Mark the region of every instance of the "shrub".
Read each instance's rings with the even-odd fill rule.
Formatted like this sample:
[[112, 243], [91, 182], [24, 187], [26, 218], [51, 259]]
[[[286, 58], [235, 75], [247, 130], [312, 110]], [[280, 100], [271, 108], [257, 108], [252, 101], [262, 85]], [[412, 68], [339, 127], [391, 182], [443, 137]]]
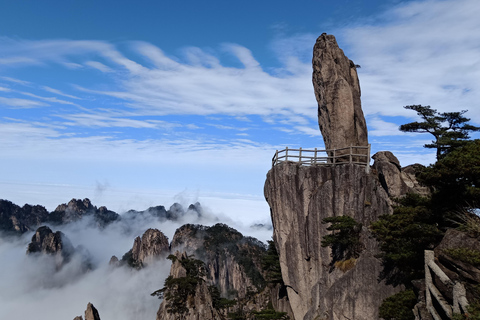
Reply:
[[417, 299], [412, 289], [402, 291], [387, 298], [383, 301], [379, 308], [379, 316], [385, 320], [414, 320], [415, 317], [412, 310], [416, 303]]
[[336, 217], [329, 217], [322, 220], [322, 224], [331, 223], [327, 230], [332, 231], [332, 234], [324, 235], [321, 244], [322, 247], [330, 247], [332, 250], [332, 254], [333, 262], [341, 260], [346, 260], [352, 258], [358, 258], [362, 249], [362, 245], [360, 241], [360, 233], [362, 225], [349, 216], [338, 216]]
[[477, 267], [480, 266], [480, 251], [472, 249], [459, 247], [461, 248], [452, 248], [446, 249], [445, 248], [444, 253], [453, 258], [472, 265]]

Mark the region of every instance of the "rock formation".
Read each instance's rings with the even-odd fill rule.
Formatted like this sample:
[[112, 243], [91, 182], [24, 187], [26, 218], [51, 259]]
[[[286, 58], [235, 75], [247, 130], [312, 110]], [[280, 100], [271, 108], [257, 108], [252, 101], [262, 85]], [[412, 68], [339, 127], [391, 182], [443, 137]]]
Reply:
[[57, 207], [49, 216], [49, 221], [53, 223], [60, 224], [68, 223], [79, 220], [86, 216], [93, 216], [96, 225], [100, 227], [104, 227], [108, 224], [114, 221], [119, 219], [119, 215], [103, 206], [97, 209], [97, 207], [92, 205], [89, 199], [87, 198], [82, 200], [78, 199], [73, 199], [67, 204], [62, 204]]
[[315, 94], [318, 104], [318, 120], [325, 144], [326, 149], [334, 149], [352, 146], [368, 146], [368, 138], [366, 122], [361, 107], [361, 102], [360, 97], [361, 93], [355, 64], [345, 56], [343, 52], [339, 47], [333, 35], [328, 35], [324, 33], [318, 38], [314, 47], [313, 56], [313, 83]]
[[415, 174], [421, 170], [423, 166], [419, 164], [410, 165], [406, 167], [402, 168], [397, 158], [389, 151], [381, 151], [372, 156], [375, 162], [373, 166], [374, 174], [378, 175], [378, 179], [384, 189], [390, 197], [399, 197], [409, 192], [412, 193], [416, 193], [422, 195], [429, 195], [431, 191], [426, 187], [421, 185], [416, 179]]
[[57, 267], [61, 267], [65, 263], [67, 263], [70, 259], [75, 250], [69, 239], [65, 236], [62, 232], [58, 231], [54, 233], [48, 226], [43, 226], [37, 229], [30, 242], [27, 249], [27, 254], [41, 253], [56, 256], [58, 259]]
[[[264, 189], [265, 197], [270, 207], [274, 231], [273, 237], [280, 257], [281, 271], [295, 320], [327, 319], [332, 320], [363, 320], [378, 319], [378, 307], [384, 299], [400, 290], [386, 284], [380, 277], [383, 268], [380, 260], [375, 257], [379, 252], [378, 244], [367, 227], [381, 215], [393, 213], [393, 197], [400, 197], [409, 192], [429, 192], [418, 184], [415, 178], [416, 165], [402, 169], [398, 160], [391, 152], [380, 152], [374, 155], [375, 162], [372, 170], [366, 170], [365, 165], [349, 164], [303, 166], [297, 163], [289, 162], [278, 164], [268, 172]], [[355, 64], [346, 57], [333, 36], [322, 33], [315, 44], [313, 56], [313, 82], [318, 105], [318, 121], [327, 149], [368, 145], [367, 130], [360, 102], [360, 89]], [[358, 231], [358, 243], [353, 257], [344, 260], [330, 247], [320, 245], [324, 236], [331, 233], [324, 218], [347, 216], [356, 220]]]
[[23, 233], [32, 230], [40, 224], [46, 221], [48, 217], [48, 212], [43, 206], [37, 205], [33, 206], [26, 204], [22, 207], [20, 207], [7, 200], [0, 200], [0, 231], [18, 233]]
[[[227, 310], [216, 305], [216, 300], [212, 296], [211, 285], [218, 289], [218, 294], [222, 297], [236, 300], [235, 305], [228, 308], [228, 312], [235, 312], [242, 315], [246, 319], [253, 319], [253, 312], [265, 309], [270, 301], [277, 311], [290, 311], [286, 296], [279, 294], [282, 286], [275, 284], [265, 284], [265, 272], [262, 268], [262, 262], [266, 252], [263, 244], [256, 239], [245, 237], [237, 231], [223, 224], [219, 224], [209, 227], [188, 224], [181, 227], [176, 231], [171, 244], [172, 252], [176, 250], [175, 257], [171, 269], [170, 276], [174, 278], [181, 278], [186, 276], [187, 272], [180, 261], [191, 258], [200, 259], [204, 262], [204, 281], [199, 282], [190, 298], [186, 299], [187, 311], [183, 319], [189, 320], [198, 319], [226, 319]], [[164, 319], [176, 319], [174, 314], [168, 314], [165, 299], [161, 305], [157, 314], [157, 320]]]
[[[212, 297], [208, 289], [208, 285], [205, 281], [201, 281], [196, 286], [192, 294], [190, 294], [184, 299], [187, 310], [184, 314], [183, 312], [181, 319], [188, 320], [211, 320], [222, 319], [220, 311], [215, 308], [214, 309]], [[172, 264], [170, 274], [173, 278], [179, 278], [186, 277], [187, 271], [181, 264], [182, 259], [187, 259], [188, 257], [186, 253], [181, 254], [177, 251], [176, 255], [177, 259]], [[175, 320], [180, 319], [178, 314], [174, 312], [168, 312], [165, 299], [161, 304], [157, 314], [157, 320]]]
[[[378, 280], [382, 267], [380, 262], [375, 256], [378, 252], [378, 246], [367, 227], [381, 215], [392, 212], [388, 195], [374, 175], [366, 173], [364, 166], [349, 164], [333, 166], [316, 166], [308, 167], [286, 162], [276, 166], [269, 171], [265, 186], [265, 196], [270, 207], [274, 229], [274, 239], [279, 253], [283, 280], [286, 285], [294, 316], [296, 320], [324, 319], [378, 319], [378, 305], [383, 299], [395, 293], [395, 289]], [[364, 249], [356, 260], [353, 268], [345, 272], [336, 268], [332, 269], [331, 248], [321, 246], [322, 237], [328, 233], [326, 224], [322, 223], [323, 218], [346, 215], [351, 217], [363, 225], [360, 236]]]
[[[157, 229], [149, 229], [140, 237], [135, 238], [133, 246], [131, 250], [125, 254], [122, 260], [132, 267], [139, 268], [143, 267], [157, 259], [158, 259], [162, 256], [166, 256], [170, 251], [168, 238], [163, 233]], [[112, 257], [109, 264], [113, 264], [116, 257]]]
[[[97, 309], [89, 302], [85, 311], [85, 320], [101, 320]], [[78, 316], [73, 319], [75, 320], [83, 320], [82, 316]]]
[[76, 260], [80, 268], [77, 270], [83, 273], [93, 268], [92, 259], [88, 250], [81, 245], [74, 247], [68, 238], [61, 231], [53, 232], [48, 226], [42, 226], [37, 229], [30, 242], [27, 248], [27, 255], [38, 254], [43, 254], [51, 256], [55, 259], [56, 270], [59, 270], [66, 264], [70, 262], [75, 255], [77, 258]]

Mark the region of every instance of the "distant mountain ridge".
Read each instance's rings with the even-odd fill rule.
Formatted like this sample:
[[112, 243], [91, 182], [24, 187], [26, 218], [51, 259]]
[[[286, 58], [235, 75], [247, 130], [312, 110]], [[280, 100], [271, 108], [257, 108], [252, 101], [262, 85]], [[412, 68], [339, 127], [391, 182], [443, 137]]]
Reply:
[[192, 214], [201, 218], [203, 211], [200, 203], [191, 204], [186, 211], [180, 203], [174, 203], [167, 211], [163, 205], [152, 207], [142, 211], [130, 210], [122, 215], [108, 209], [104, 206], [98, 207], [93, 205], [88, 198], [82, 200], [74, 198], [67, 203], [59, 204], [54, 211], [50, 212], [43, 206], [26, 204], [21, 207], [8, 200], [0, 199], [0, 232], [19, 235], [29, 231], [34, 231], [42, 224], [62, 225], [81, 220], [87, 217], [92, 218], [92, 223], [99, 228], [103, 228], [115, 221], [126, 220], [126, 221], [133, 220], [143, 217], [152, 217], [161, 221], [171, 220], [175, 221], [187, 214]]

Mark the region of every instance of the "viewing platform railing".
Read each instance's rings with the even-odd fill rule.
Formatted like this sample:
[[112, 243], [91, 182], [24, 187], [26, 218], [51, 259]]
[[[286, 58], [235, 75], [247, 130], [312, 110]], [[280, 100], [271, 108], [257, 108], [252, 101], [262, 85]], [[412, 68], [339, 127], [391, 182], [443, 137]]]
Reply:
[[[451, 319], [454, 313], [460, 314], [466, 312], [468, 304], [466, 297], [466, 290], [462, 282], [452, 281], [435, 262], [434, 251], [428, 250], [424, 250], [425, 260], [425, 274], [426, 296], [426, 308], [435, 320]], [[451, 289], [453, 301], [449, 302], [446, 299], [435, 285], [434, 276], [435, 274], [436, 281], [441, 281], [444, 287]], [[419, 312], [415, 307], [414, 312], [416, 318], [419, 318]]]
[[370, 162], [370, 145], [366, 146], [353, 146], [329, 150], [322, 150], [316, 148], [312, 150], [299, 148], [300, 149], [290, 149], [287, 147], [282, 150], [276, 150], [274, 157], [272, 159], [272, 167], [280, 163], [288, 161], [300, 163], [302, 165], [308, 166], [317, 165], [328, 165], [351, 164], [356, 164], [365, 165], [368, 169]]

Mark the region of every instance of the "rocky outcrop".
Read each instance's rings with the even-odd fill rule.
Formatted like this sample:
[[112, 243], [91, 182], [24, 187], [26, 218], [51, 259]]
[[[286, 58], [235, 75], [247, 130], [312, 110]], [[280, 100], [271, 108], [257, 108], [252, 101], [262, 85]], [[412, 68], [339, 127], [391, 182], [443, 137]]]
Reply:
[[381, 151], [373, 155], [374, 163], [372, 167], [373, 171], [378, 177], [380, 183], [389, 196], [394, 198], [399, 197], [408, 193], [416, 193], [422, 195], [429, 195], [430, 193], [429, 189], [418, 182], [415, 175], [425, 167], [419, 164], [410, 165], [404, 168], [401, 167], [400, 163], [393, 153], [389, 151]]
[[[262, 265], [266, 252], [264, 244], [253, 238], [245, 237], [236, 230], [223, 224], [217, 224], [211, 227], [187, 224], [181, 227], [176, 231], [171, 244], [171, 250], [176, 252], [176, 257], [172, 265], [170, 275], [173, 279], [185, 277], [188, 273], [183, 265], [187, 259], [200, 259], [204, 265], [204, 272], [203, 281], [199, 282], [190, 298], [185, 298], [185, 304], [188, 310], [182, 319], [226, 319], [227, 312], [233, 312], [245, 319], [255, 319], [253, 312], [265, 309], [270, 302], [277, 311], [288, 312], [289, 308], [284, 288], [279, 284], [266, 284], [265, 275]], [[235, 304], [227, 309], [218, 307], [217, 303], [219, 296], [214, 297], [210, 291], [213, 285], [221, 297], [235, 300]], [[168, 313], [165, 299], [158, 310], [157, 319], [177, 319], [178, 315]]]
[[[475, 297], [475, 287], [479, 288], [480, 284], [480, 263], [474, 264], [468, 262], [475, 260], [475, 256], [480, 256], [480, 237], [473, 237], [467, 233], [454, 229], [448, 229], [440, 244], [434, 250], [436, 262], [440, 267], [452, 281], [457, 281], [466, 284], [467, 291], [466, 296], [468, 301], [474, 301], [480, 297]], [[452, 298], [452, 292], [451, 288], [443, 287], [441, 281], [435, 281], [436, 286], [448, 300]], [[472, 255], [471, 258], [467, 256]], [[478, 291], [476, 295], [480, 294]]]
[[161, 256], [169, 253], [169, 243], [168, 239], [162, 232], [157, 229], [149, 229], [141, 236], [143, 237], [138, 237], [134, 240], [134, 244], [132, 250], [132, 256], [135, 261], [137, 261], [143, 265], [145, 265], [157, 258]]
[[[188, 320], [209, 320], [222, 319], [221, 313], [213, 306], [213, 300], [206, 281], [199, 281], [193, 291], [193, 292], [187, 295], [184, 300], [185, 306], [187, 310], [181, 315], [181, 319]], [[177, 251], [175, 255], [177, 259], [174, 260], [171, 267], [170, 274], [173, 278], [185, 278], [187, 275], [187, 269], [182, 265], [181, 261], [189, 258], [186, 253], [180, 253]], [[168, 309], [167, 301], [163, 300], [157, 313], [157, 320], [175, 320], [180, 319], [179, 314], [174, 312], [169, 312]], [[174, 294], [179, 294], [175, 292]]]
[[74, 248], [70, 241], [62, 232], [58, 231], [54, 233], [50, 228], [46, 226], [42, 226], [37, 229], [30, 242], [27, 249], [27, 254], [37, 253], [52, 254], [61, 254], [66, 257], [72, 254], [74, 250]]
[[256, 239], [245, 237], [238, 231], [223, 224], [217, 224], [211, 227], [187, 224], [178, 229], [173, 238], [171, 245], [172, 252], [179, 250], [184, 251], [204, 261], [206, 269], [207, 277], [211, 282], [218, 286], [222, 294], [228, 295], [228, 292], [235, 292], [236, 297], [243, 298], [246, 296], [248, 291], [256, 291], [265, 281], [261, 273], [261, 258], [265, 253], [264, 245]]
[[89, 302], [87, 306], [87, 308], [85, 312], [85, 320], [100, 320], [100, 317], [97, 309]]
[[97, 207], [92, 205], [92, 204], [88, 198], [82, 200], [78, 199], [73, 199], [67, 204], [62, 204], [57, 207], [49, 216], [49, 221], [56, 224], [62, 224], [77, 221], [87, 216], [93, 216], [94, 221], [96, 225], [100, 227], [104, 227], [108, 224], [119, 219], [119, 215], [103, 206], [97, 209]]
[[167, 211], [164, 206], [159, 206], [151, 207], [146, 210], [141, 211], [131, 210], [127, 211], [122, 217], [128, 220], [130, 219], [134, 220], [140, 218], [153, 217], [161, 221], [170, 220], [175, 221], [187, 215], [191, 215], [199, 217], [203, 214], [203, 210], [199, 202], [194, 203], [196, 204], [192, 204], [185, 210], [182, 205], [178, 203], [174, 203]]
[[[374, 256], [379, 252], [378, 245], [369, 232], [368, 226], [381, 215], [392, 212], [389, 196], [374, 173], [367, 173], [364, 166], [349, 164], [333, 166], [303, 166], [293, 163], [282, 163], [269, 171], [265, 185], [265, 196], [270, 207], [274, 229], [274, 238], [279, 254], [283, 281], [287, 287], [288, 295], [295, 319], [326, 319], [377, 319], [379, 306], [383, 299], [395, 293], [396, 289], [378, 280], [382, 269], [381, 262]], [[360, 232], [360, 240], [364, 248], [350, 270], [332, 267], [331, 248], [321, 246], [322, 237], [330, 233], [322, 220], [334, 216], [350, 216], [363, 226]]]
[[343, 52], [339, 47], [333, 35], [328, 35], [324, 33], [317, 40], [313, 52], [313, 83], [315, 94], [318, 104], [318, 120], [320, 129], [322, 133], [326, 149], [334, 149], [352, 146], [368, 146], [368, 136], [366, 123], [361, 106], [361, 93], [355, 64], [345, 56]]
[[62, 232], [58, 231], [54, 233], [48, 226], [43, 226], [38, 228], [32, 238], [27, 248], [27, 254], [45, 254], [49, 255], [54, 256], [56, 265], [59, 270], [64, 264], [69, 262], [75, 250], [71, 242]]
[[[97, 309], [89, 302], [85, 311], [85, 320], [100, 320], [100, 317]], [[83, 318], [82, 316], [78, 316], [73, 319], [75, 320], [83, 320]]]
[[75, 255], [80, 268], [79, 271], [84, 272], [93, 269], [92, 259], [88, 250], [82, 246], [74, 247], [68, 238], [60, 231], [53, 232], [48, 226], [42, 226], [37, 229], [31, 240], [26, 251], [27, 255], [40, 254], [48, 255], [54, 258], [57, 270], [61, 269], [66, 264], [70, 262]]
[[[130, 266], [136, 268], [141, 268], [158, 259], [165, 256], [170, 252], [168, 239], [162, 232], [157, 229], [149, 229], [140, 237], [135, 238], [132, 249], [123, 256], [121, 263], [126, 263]], [[112, 257], [109, 264], [113, 264], [115, 261], [111, 262], [117, 257]]]
[[0, 200], [0, 231], [15, 233], [23, 233], [27, 231], [33, 230], [40, 224], [46, 221], [48, 217], [48, 212], [43, 206], [37, 205], [34, 206], [27, 204], [21, 207], [7, 200]]

